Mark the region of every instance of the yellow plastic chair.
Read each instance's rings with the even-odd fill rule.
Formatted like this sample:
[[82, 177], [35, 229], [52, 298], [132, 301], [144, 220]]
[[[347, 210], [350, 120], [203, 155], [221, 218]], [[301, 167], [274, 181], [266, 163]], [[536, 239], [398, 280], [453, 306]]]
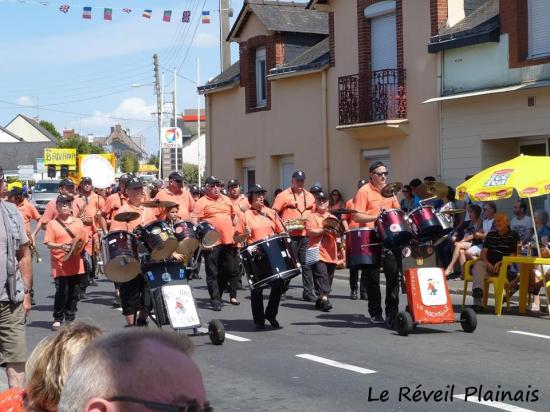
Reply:
[[463, 270], [464, 284], [463, 289], [462, 310], [464, 310], [465, 302], [467, 294], [468, 288], [468, 283], [472, 281], [473, 281], [472, 273], [471, 272], [473, 265], [477, 260], [477, 259], [467, 261], [464, 265]]
[[[502, 297], [505, 292], [508, 311], [510, 307], [510, 300], [506, 274], [507, 274], [507, 267], [503, 264], [500, 270], [498, 276], [491, 276], [486, 278], [484, 283], [483, 298], [483, 306], [486, 310], [489, 293], [489, 289], [491, 282], [494, 286], [495, 304], [495, 312], [497, 315], [501, 315], [502, 309]], [[473, 281], [472, 270], [473, 266], [477, 261], [479, 259], [474, 259], [466, 262], [463, 269], [464, 283], [463, 291], [462, 310], [464, 309], [468, 288], [468, 283]]]

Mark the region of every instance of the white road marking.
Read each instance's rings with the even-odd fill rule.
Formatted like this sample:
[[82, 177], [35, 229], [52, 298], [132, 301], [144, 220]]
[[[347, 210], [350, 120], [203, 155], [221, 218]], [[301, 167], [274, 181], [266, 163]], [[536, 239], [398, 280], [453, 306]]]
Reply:
[[[246, 338], [231, 334], [225, 333], [225, 338], [231, 340], [238, 342], [248, 342], [252, 340], [247, 338]], [[198, 328], [198, 331], [208, 333], [208, 328], [200, 327], [202, 328]]]
[[508, 333], [511, 333], [523, 335], [535, 337], [546, 339], [550, 339], [550, 336], [546, 335], [538, 334], [529, 332], [519, 331], [508, 331]]
[[299, 354], [295, 356], [297, 357], [310, 360], [319, 363], [338, 368], [344, 369], [363, 374], [371, 374], [376, 373], [376, 371], [340, 362], [309, 354]]
[[[500, 402], [490, 401], [480, 401], [475, 398], [469, 397], [467, 402], [470, 402], [496, 408], [507, 411], [514, 412], [536, 412], [536, 411]], [[465, 394], [461, 394], [459, 395], [454, 395], [454, 398], [465, 400]]]

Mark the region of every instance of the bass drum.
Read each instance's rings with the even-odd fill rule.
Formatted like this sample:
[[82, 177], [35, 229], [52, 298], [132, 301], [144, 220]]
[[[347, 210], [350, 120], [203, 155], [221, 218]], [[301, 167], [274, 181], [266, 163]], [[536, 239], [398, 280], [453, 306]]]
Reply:
[[210, 248], [218, 245], [220, 236], [218, 232], [215, 229], [213, 225], [206, 221], [200, 221], [195, 228], [196, 236], [203, 248]]
[[376, 230], [372, 228], [356, 228], [345, 233], [346, 249], [346, 264], [348, 268], [352, 268], [364, 265], [369, 266], [380, 267], [381, 263], [382, 249], [382, 245]]
[[381, 213], [380, 217], [376, 222], [376, 227], [379, 235], [385, 246], [389, 248], [394, 248], [404, 246], [409, 244], [413, 236], [410, 226], [407, 221], [406, 215], [402, 210], [396, 209], [390, 209]]
[[276, 235], [269, 238], [251, 244], [239, 250], [240, 255], [248, 282], [251, 289], [257, 289], [269, 286], [278, 280], [287, 280], [300, 274], [300, 264], [291, 252], [290, 243], [290, 237], [287, 235]]
[[107, 278], [115, 282], [127, 282], [133, 279], [139, 275], [141, 268], [138, 252], [138, 241], [134, 234], [124, 231], [113, 231], [104, 236], [101, 242], [101, 247], [103, 262], [103, 270]]

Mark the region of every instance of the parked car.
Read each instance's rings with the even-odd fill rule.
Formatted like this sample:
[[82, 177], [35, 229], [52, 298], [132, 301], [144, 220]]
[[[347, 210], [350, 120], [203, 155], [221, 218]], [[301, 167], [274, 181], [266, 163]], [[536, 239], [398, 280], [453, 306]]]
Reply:
[[59, 194], [59, 186], [60, 180], [40, 180], [36, 182], [36, 185], [32, 189], [32, 194], [30, 199], [31, 203], [35, 206], [40, 213], [43, 213], [49, 201], [56, 198]]

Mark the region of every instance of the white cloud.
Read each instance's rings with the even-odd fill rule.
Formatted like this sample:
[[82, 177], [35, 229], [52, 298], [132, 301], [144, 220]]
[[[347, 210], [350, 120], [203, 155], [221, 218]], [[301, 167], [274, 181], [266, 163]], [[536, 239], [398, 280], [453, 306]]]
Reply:
[[28, 96], [21, 96], [17, 98], [15, 102], [17, 105], [26, 106], [36, 106], [36, 103], [34, 99]]
[[193, 42], [193, 46], [195, 47], [204, 48], [210, 48], [217, 47], [219, 44], [219, 38], [215, 35], [211, 33], [205, 32], [207, 33], [198, 33], [195, 38]]

